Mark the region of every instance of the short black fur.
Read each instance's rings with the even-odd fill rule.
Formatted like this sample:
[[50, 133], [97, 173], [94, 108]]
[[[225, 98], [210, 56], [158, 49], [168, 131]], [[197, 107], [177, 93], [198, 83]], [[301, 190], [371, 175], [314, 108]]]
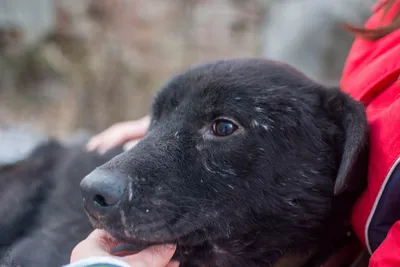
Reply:
[[87, 236], [93, 229], [83, 209], [79, 189], [79, 184], [83, 177], [98, 166], [106, 162], [123, 151], [120, 147], [102, 156], [95, 153], [89, 153], [80, 148], [73, 148], [65, 147], [56, 141], [50, 141], [42, 144], [24, 159], [13, 164], [0, 166], [0, 262], [0, 266], [8, 267], [12, 266], [33, 267], [41, 266], [58, 267], [67, 264], [73, 247]]
[[[142, 246], [163, 243], [178, 243], [176, 257], [183, 266], [204, 266], [211, 267], [234, 266], [271, 266], [293, 255], [311, 255], [304, 266], [316, 266], [321, 263], [346, 240], [351, 207], [365, 185], [365, 173], [367, 165], [368, 128], [363, 106], [336, 88], [327, 88], [312, 81], [296, 70], [281, 63], [257, 59], [234, 59], [215, 62], [194, 67], [170, 80], [160, 91], [153, 102], [151, 126], [146, 137], [133, 148], [109, 161], [83, 180], [82, 185], [87, 210], [94, 226], [108, 230], [115, 239]], [[95, 175], [107, 173], [123, 174], [128, 184], [127, 193], [116, 207], [106, 210], [99, 218], [88, 203], [92, 201], [87, 195]], [[215, 136], [212, 129], [215, 121], [222, 118], [230, 121], [238, 126], [238, 130], [226, 137]]]

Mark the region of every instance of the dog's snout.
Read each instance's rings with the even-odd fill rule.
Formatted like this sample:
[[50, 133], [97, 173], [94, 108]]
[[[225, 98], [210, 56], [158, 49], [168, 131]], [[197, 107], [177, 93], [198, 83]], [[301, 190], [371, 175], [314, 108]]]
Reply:
[[88, 175], [83, 179], [80, 185], [81, 192], [85, 203], [85, 207], [89, 213], [95, 214], [101, 212], [99, 213], [103, 213], [113, 209], [118, 206], [119, 203], [121, 203], [126, 195], [128, 184], [128, 178], [120, 172], [116, 171], [107, 171], [99, 169], [96, 169]]

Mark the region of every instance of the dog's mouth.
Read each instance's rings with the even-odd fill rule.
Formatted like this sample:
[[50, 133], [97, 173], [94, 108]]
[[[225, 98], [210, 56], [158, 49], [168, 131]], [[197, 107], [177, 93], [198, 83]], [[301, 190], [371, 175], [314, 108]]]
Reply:
[[200, 220], [195, 219], [189, 220], [189, 213], [184, 213], [179, 216], [173, 217], [169, 219], [163, 218], [155, 219], [148, 223], [144, 223], [133, 226], [132, 227], [123, 215], [115, 221], [109, 220], [105, 217], [92, 215], [85, 207], [84, 209], [93, 227], [99, 229], [103, 229], [114, 239], [121, 243], [121, 249], [125, 250], [129, 248], [129, 251], [140, 251], [149, 246], [167, 244], [174, 244], [186, 246], [191, 246], [200, 244], [206, 240], [206, 235], [202, 236], [200, 232], [204, 231], [204, 226], [195, 223]]
[[[206, 234], [207, 229], [202, 226], [196, 225], [196, 219], [190, 220], [194, 223], [190, 223], [184, 213], [181, 217], [170, 220], [158, 220], [152, 223], [152, 227], [144, 224], [138, 225], [132, 229], [126, 229], [122, 222], [117, 224], [108, 224], [103, 217], [94, 216], [85, 209], [90, 221], [95, 228], [105, 230], [112, 240], [116, 240], [119, 244], [113, 249], [112, 254], [116, 256], [123, 256], [135, 254], [151, 246], [169, 244], [176, 244], [178, 247], [172, 259], [178, 260], [181, 256], [187, 254], [191, 251], [191, 247], [202, 246], [209, 241], [212, 242], [209, 238], [214, 235]], [[312, 257], [312, 253], [306, 254], [295, 254], [282, 257], [273, 262], [273, 267], [298, 267], [302, 266]]]

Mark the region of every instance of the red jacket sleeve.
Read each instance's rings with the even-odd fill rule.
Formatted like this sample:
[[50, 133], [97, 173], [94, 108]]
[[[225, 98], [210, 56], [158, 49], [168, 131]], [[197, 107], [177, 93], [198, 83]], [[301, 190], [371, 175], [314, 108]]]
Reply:
[[[382, 243], [393, 225], [400, 220], [400, 193], [400, 131], [400, 46], [400, 28], [376, 41], [369, 41], [357, 36], [348, 56], [341, 81], [342, 90], [348, 93], [355, 99], [365, 104], [370, 130], [370, 144], [368, 174], [368, 185], [354, 206], [351, 219], [353, 228], [356, 235], [367, 248], [370, 253], [374, 252]], [[397, 0], [394, 5], [386, 15], [383, 9], [376, 8], [371, 17], [365, 24], [365, 28], [374, 29], [384, 26], [393, 19], [400, 11], [400, 0]], [[380, 7], [386, 0], [380, 0], [377, 7]], [[396, 253], [400, 254], [400, 249]]]
[[388, 233], [387, 237], [371, 256], [369, 267], [396, 267], [400, 266], [400, 221], [397, 221], [392, 227]]

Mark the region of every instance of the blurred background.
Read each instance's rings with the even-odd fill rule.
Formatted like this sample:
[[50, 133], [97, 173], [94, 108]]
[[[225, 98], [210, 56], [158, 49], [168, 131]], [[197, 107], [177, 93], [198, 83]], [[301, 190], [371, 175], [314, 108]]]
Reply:
[[[354, 38], [341, 27], [344, 22], [360, 27], [369, 15], [374, 1], [370, 0], [0, 0], [0, 128], [12, 125], [28, 125], [29, 129], [64, 140], [83, 132], [93, 134], [103, 130], [116, 122], [140, 118], [148, 112], [152, 96], [169, 77], [191, 65], [212, 60], [236, 57], [262, 57], [281, 60], [295, 66], [319, 82], [330, 85], [338, 84], [344, 61]], [[5, 140], [6, 136], [0, 134], [0, 139]]]

